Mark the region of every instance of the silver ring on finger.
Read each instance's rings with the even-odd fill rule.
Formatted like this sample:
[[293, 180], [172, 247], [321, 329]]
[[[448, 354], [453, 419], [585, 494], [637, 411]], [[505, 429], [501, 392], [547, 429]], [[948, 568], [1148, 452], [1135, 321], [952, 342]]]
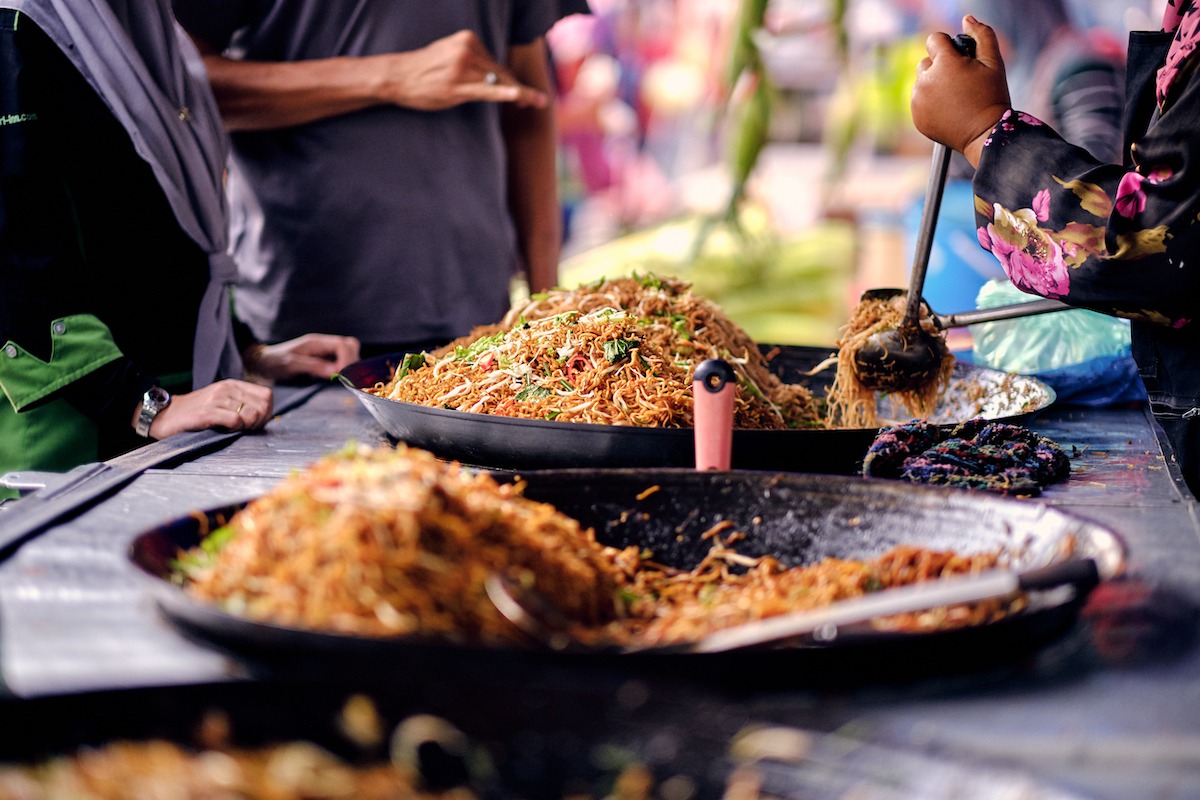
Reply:
[[494, 71], [488, 71], [484, 77], [484, 83], [490, 85], [495, 85], [499, 80], [498, 74]]

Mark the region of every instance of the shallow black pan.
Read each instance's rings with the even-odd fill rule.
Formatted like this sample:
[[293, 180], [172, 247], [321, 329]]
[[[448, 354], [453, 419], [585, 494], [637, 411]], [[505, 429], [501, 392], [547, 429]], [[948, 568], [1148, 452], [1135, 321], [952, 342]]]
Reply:
[[[694, 443], [691, 429], [642, 428], [522, 419], [449, 410], [389, 400], [363, 390], [390, 379], [397, 356], [384, 356], [355, 363], [342, 371], [339, 378], [392, 438], [468, 464], [503, 469], [694, 467]], [[775, 431], [737, 429], [733, 435], [732, 465], [735, 469], [778, 470], [832, 474], [856, 474], [877, 429], [806, 429]], [[946, 427], [979, 416], [999, 421], [1023, 423], [1056, 400], [1052, 388], [1032, 377], [1009, 375], [960, 361], [944, 403], [933, 420]], [[807, 385], [819, 397], [823, 397], [834, 376], [832, 368], [810, 377], [804, 374], [830, 354], [825, 348], [763, 346], [764, 352], [776, 351], [770, 366], [785, 382]], [[881, 413], [902, 422], [909, 421], [886, 400], [881, 400]]]
[[[770, 554], [790, 565], [811, 563], [825, 557], [862, 558], [875, 556], [900, 543], [971, 553], [1001, 548], [1011, 553], [1016, 567], [1042, 566], [1069, 557], [1093, 557], [1104, 579], [1121, 572], [1125, 553], [1116, 535], [1105, 528], [1038, 503], [976, 493], [838, 476], [740, 471], [725, 472], [663, 469], [534, 471], [527, 475], [526, 496], [550, 503], [594, 529], [602, 542], [620, 546], [633, 544], [651, 550], [659, 560], [682, 568], [696, 564], [709, 548], [699, 535], [725, 519], [747, 535], [737, 550], [747, 555]], [[1031, 653], [1071, 627], [1089, 588], [1036, 594], [1028, 610], [984, 626], [926, 633], [902, 633], [860, 629], [844, 630], [831, 640], [807, 640], [772, 650], [713, 654], [612, 654], [550, 653], [509, 648], [463, 647], [404, 638], [380, 639], [326, 634], [249, 621], [195, 601], [165, 579], [179, 548], [196, 545], [199, 532], [237, 509], [225, 508], [186, 517], [143, 534], [132, 544], [131, 559], [149, 576], [163, 614], [185, 633], [272, 669], [298, 663], [315, 670], [414, 669], [470, 654], [508, 664], [548, 658], [559, 663], [667, 668], [683, 674], [724, 679], [751, 676], [760, 683], [778, 679], [793, 685], [819, 683], [832, 677], [876, 680], [913, 671], [937, 673], [1004, 663]]]

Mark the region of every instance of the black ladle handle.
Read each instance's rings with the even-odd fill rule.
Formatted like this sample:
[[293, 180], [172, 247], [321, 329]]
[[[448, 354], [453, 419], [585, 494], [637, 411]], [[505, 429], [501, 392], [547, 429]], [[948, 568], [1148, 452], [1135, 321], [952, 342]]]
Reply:
[[[918, 232], [915, 255], [910, 277], [910, 285], [905, 313], [900, 326], [901, 329], [912, 329], [918, 325], [924, 284], [941, 202], [952, 151], [944, 144], [935, 141], [930, 175], [927, 184], [925, 203]], [[955, 47], [963, 56], [975, 58], [975, 39], [961, 33], [952, 40]]]

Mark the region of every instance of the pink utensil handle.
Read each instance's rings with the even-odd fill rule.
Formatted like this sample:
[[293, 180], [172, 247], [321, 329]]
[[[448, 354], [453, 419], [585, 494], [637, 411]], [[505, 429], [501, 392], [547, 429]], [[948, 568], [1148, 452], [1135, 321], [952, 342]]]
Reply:
[[693, 382], [695, 458], [696, 470], [730, 470], [733, 426], [733, 403], [736, 386], [736, 376], [731, 366], [723, 360], [711, 359], [701, 363], [696, 369]]

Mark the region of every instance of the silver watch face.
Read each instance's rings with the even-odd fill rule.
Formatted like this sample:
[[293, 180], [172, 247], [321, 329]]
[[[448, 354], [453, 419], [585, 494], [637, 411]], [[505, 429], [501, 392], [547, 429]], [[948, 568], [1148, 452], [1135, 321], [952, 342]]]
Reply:
[[135, 430], [138, 435], [144, 437], [149, 437], [149, 430], [152, 423], [160, 411], [169, 405], [171, 401], [170, 393], [160, 387], [154, 386], [144, 393], [142, 403], [135, 426]]
[[145, 406], [156, 411], [166, 407], [170, 402], [170, 396], [168, 392], [160, 387], [152, 386], [145, 394], [143, 400]]

